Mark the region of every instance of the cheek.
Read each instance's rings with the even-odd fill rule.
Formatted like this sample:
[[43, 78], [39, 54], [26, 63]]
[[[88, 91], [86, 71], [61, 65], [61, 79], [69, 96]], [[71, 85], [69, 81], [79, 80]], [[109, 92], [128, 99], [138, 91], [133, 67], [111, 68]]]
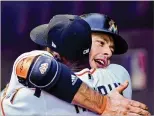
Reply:
[[92, 47], [90, 52], [89, 57], [90, 60], [94, 59], [95, 53], [96, 55], [96, 49], [95, 51], [94, 47]]
[[110, 65], [110, 58], [108, 61], [108, 65]]
[[91, 51], [90, 52], [91, 56], [95, 56], [93, 55], [97, 54], [98, 50], [99, 52], [99, 46], [95, 44], [97, 43], [93, 43], [91, 47]]
[[96, 55], [100, 53], [101, 47], [99, 45], [98, 46], [96, 42], [93, 42], [91, 47], [90, 56], [89, 54], [89, 59], [92, 60], [94, 59]]
[[90, 52], [89, 57], [89, 63], [91, 67], [95, 67], [95, 63], [94, 59], [96, 55], [97, 54], [95, 50], [92, 49]]
[[89, 61], [90, 65], [94, 65], [95, 64], [94, 60], [96, 55], [99, 54], [100, 50], [101, 50], [99, 46], [94, 42], [93, 44], [92, 42], [91, 50], [89, 56]]
[[90, 51], [89, 58], [89, 63], [91, 64], [93, 58], [92, 51]]

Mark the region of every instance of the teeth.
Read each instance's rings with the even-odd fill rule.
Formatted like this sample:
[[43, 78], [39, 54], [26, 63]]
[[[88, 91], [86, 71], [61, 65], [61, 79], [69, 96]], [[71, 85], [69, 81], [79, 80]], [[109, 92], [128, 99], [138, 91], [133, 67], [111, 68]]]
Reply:
[[104, 62], [100, 60], [98, 61], [101, 62], [104, 66]]
[[101, 60], [96, 60], [99, 62], [104, 65], [104, 62]]

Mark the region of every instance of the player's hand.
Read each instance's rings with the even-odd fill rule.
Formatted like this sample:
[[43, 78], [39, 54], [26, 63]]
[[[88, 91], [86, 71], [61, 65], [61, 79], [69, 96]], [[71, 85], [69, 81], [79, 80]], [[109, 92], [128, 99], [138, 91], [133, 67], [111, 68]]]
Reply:
[[128, 85], [128, 81], [127, 81], [123, 84], [122, 84], [114, 90], [110, 92], [110, 93], [107, 98], [106, 108], [105, 109], [102, 115], [103, 116], [150, 116], [150, 113], [147, 111], [148, 109], [146, 105], [142, 103], [132, 100], [125, 98], [120, 94], [118, 93], [120, 93], [125, 89], [126, 89]]

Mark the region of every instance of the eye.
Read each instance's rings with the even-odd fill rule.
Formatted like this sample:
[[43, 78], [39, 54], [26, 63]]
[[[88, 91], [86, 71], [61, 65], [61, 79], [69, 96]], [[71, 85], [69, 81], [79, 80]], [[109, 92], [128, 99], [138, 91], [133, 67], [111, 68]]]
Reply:
[[112, 47], [110, 47], [111, 52], [114, 53], [114, 48]]
[[99, 45], [100, 46], [104, 46], [105, 42], [101, 41], [97, 41]]
[[100, 43], [102, 47], [105, 43], [101, 41]]

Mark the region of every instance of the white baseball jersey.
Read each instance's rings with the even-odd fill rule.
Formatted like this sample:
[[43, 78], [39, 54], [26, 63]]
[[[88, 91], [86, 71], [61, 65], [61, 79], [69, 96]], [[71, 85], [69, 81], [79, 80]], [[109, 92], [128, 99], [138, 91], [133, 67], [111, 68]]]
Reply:
[[[41, 51], [35, 50], [37, 51], [33, 51], [26, 53], [23, 54], [17, 58], [13, 66], [13, 69], [10, 82], [8, 86], [2, 94], [1, 97], [1, 115], [3, 116], [18, 115], [24, 115], [49, 116], [47, 115], [54, 116], [56, 115], [61, 116], [69, 116], [82, 115], [86, 116], [92, 115], [96, 115], [96, 114], [79, 107], [73, 105], [61, 100], [50, 94], [44, 91], [41, 92], [41, 96], [39, 98], [35, 96], [34, 95], [35, 88], [28, 88], [21, 84], [18, 80], [16, 73], [16, 66], [18, 62], [24, 58], [37, 55], [44, 53], [45, 54], [50, 55], [52, 55], [45, 51]], [[86, 68], [79, 72], [75, 73], [78, 77], [90, 87], [93, 88], [103, 94], [107, 94], [121, 83], [122, 83], [126, 80], [130, 81], [129, 82], [129, 86], [123, 93], [124, 97], [131, 98], [132, 91], [131, 86], [130, 78], [128, 73], [122, 66], [114, 64], [111, 64], [111, 65], [104, 69], [92, 69], [90, 70]], [[73, 82], [73, 78], [72, 76], [72, 80]]]

